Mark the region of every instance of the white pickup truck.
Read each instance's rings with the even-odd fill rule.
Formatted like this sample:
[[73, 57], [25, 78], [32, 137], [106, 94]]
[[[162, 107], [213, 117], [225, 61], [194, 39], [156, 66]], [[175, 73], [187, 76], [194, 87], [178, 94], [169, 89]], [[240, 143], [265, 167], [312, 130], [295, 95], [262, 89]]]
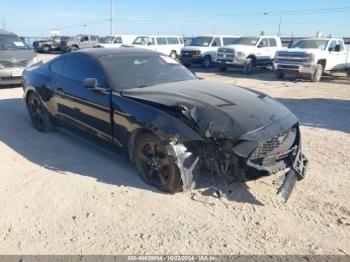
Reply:
[[275, 56], [274, 65], [276, 77], [279, 79], [283, 79], [286, 73], [292, 73], [307, 77], [312, 81], [317, 82], [321, 80], [323, 73], [327, 72], [346, 71], [348, 76], [350, 76], [350, 64], [349, 49], [345, 45], [343, 39], [337, 38], [311, 38], [300, 40], [294, 44], [289, 49], [278, 51]]
[[206, 68], [211, 67], [214, 62], [215, 64], [217, 51], [220, 47], [234, 43], [239, 37], [230, 35], [214, 35], [210, 36], [198, 36], [192, 39], [191, 44], [182, 48], [180, 58], [181, 63], [186, 66], [190, 66], [193, 64], [200, 64]]
[[257, 37], [242, 37], [236, 40], [236, 41], [233, 45], [229, 45], [218, 49], [217, 56], [217, 62], [218, 66], [221, 71], [225, 71], [229, 67], [235, 67], [242, 68], [244, 74], [248, 74], [252, 73], [255, 67], [263, 67], [272, 66], [274, 57], [276, 52], [282, 48], [281, 38], [274, 36], [259, 36]]

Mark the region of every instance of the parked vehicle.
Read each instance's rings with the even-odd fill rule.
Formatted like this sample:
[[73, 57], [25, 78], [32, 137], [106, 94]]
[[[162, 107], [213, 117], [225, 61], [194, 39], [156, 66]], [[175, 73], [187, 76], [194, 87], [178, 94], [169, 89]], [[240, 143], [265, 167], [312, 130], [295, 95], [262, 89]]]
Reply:
[[132, 44], [133, 46], [141, 48], [145, 48], [151, 50], [157, 51], [173, 58], [174, 59], [176, 59], [180, 53], [181, 52], [181, 48], [184, 46], [184, 42], [182, 37], [178, 36], [164, 36], [159, 35], [155, 36], [140, 36], [136, 38]]
[[190, 45], [183, 48], [182, 47], [180, 59], [181, 63], [186, 66], [190, 66], [193, 64], [200, 64], [206, 68], [211, 67], [216, 60], [216, 56], [218, 48], [222, 46], [233, 44], [239, 37], [235, 36], [200, 36], [193, 38]]
[[119, 47], [123, 45], [128, 45], [132, 44], [136, 37], [135, 35], [121, 35], [117, 36], [107, 36], [99, 39], [99, 43], [95, 44], [94, 47], [101, 48], [108, 48]]
[[99, 39], [98, 36], [94, 35], [79, 35], [77, 36], [64, 41], [61, 41], [60, 48], [63, 52], [77, 51], [78, 50], [87, 48], [91, 48], [96, 44], [97, 44]]
[[259, 36], [257, 37], [242, 37], [236, 40], [233, 45], [228, 45], [224, 47], [219, 48], [217, 54], [217, 62], [220, 70], [225, 71], [229, 67], [235, 67], [242, 68], [244, 74], [249, 74], [253, 72], [254, 68], [259, 67], [263, 67], [272, 66], [274, 58], [276, 52], [282, 48], [281, 38], [274, 36]]
[[12, 33], [4, 31], [0, 31], [0, 85], [4, 85], [19, 84], [22, 82], [22, 74], [24, 69], [31, 66], [37, 65], [41, 63], [36, 53], [28, 46], [23, 42], [23, 40], [16, 35]]
[[60, 51], [61, 41], [67, 41], [72, 37], [66, 36], [56, 36], [54, 37], [50, 38], [52, 39], [35, 41], [34, 40], [33, 45], [34, 49], [36, 52], [51, 53], [51, 51]]
[[326, 73], [341, 71], [346, 71], [349, 77], [350, 75], [350, 61], [349, 52], [344, 43], [343, 39], [337, 38], [311, 38], [300, 40], [292, 45], [291, 48], [277, 52], [275, 58], [274, 65], [276, 77], [279, 79], [283, 79], [286, 74], [290, 73], [295, 74], [309, 78], [312, 82], [317, 82], [321, 80], [323, 73], [328, 72]]
[[171, 58], [161, 53], [137, 48], [119, 48], [109, 49], [95, 48], [62, 55], [41, 66], [24, 72], [24, 96], [32, 123], [36, 129], [42, 132], [48, 131], [55, 125], [62, 125], [94, 139], [120, 152], [129, 160], [135, 163], [142, 178], [148, 183], [166, 192], [174, 193], [180, 190], [191, 190], [194, 185], [194, 180], [201, 168], [212, 170], [221, 177], [246, 179], [271, 174], [278, 170], [290, 168], [279, 191], [280, 195], [287, 199], [297, 180], [305, 176], [307, 161], [302, 152], [298, 120], [286, 107], [266, 95], [243, 88], [199, 79], [183, 66]]

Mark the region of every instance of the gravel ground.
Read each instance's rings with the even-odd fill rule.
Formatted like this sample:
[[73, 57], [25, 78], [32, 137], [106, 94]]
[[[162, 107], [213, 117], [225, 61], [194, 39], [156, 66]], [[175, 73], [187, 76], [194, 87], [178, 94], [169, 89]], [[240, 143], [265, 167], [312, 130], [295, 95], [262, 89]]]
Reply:
[[[206, 183], [191, 193], [181, 193], [174, 195], [164, 194], [144, 184], [136, 173], [135, 168], [115, 155], [70, 135], [57, 131], [47, 134], [41, 134], [32, 127], [22, 99], [22, 88], [0, 88], [0, 242], [0, 254], [201, 254], [350, 254], [350, 160], [350, 80], [340, 76], [335, 78], [327, 77], [320, 84], [299, 80], [275, 81], [272, 73], [260, 71], [248, 77], [232, 70], [222, 74], [215, 70], [205, 71], [194, 69], [200, 77], [248, 87], [264, 92], [279, 100], [292, 110], [302, 122], [303, 149], [311, 162], [306, 179], [298, 183], [289, 201], [284, 205], [276, 195], [276, 188], [271, 184], [276, 177], [268, 177], [243, 184], [235, 184], [224, 189], [228, 193], [221, 199], [214, 197]], [[47, 60], [53, 56], [41, 56]]]

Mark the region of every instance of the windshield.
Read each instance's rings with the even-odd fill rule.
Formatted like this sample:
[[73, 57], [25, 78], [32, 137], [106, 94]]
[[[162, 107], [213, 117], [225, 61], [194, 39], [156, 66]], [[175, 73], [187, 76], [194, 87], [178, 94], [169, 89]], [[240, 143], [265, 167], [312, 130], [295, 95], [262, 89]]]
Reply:
[[191, 46], [199, 46], [208, 47], [212, 41], [213, 37], [196, 37], [192, 39]]
[[133, 44], [136, 45], [146, 45], [149, 41], [149, 37], [138, 37], [134, 40]]
[[242, 38], [238, 38], [234, 43], [236, 45], [242, 45], [255, 46], [257, 43], [259, 39], [260, 38], [252, 37], [240, 37]]
[[136, 88], [140, 88], [167, 83], [197, 79], [190, 71], [169, 57], [160, 55], [144, 55], [110, 55], [101, 57], [100, 62], [112, 81], [114, 86], [121, 90]]
[[106, 37], [104, 37], [100, 39], [100, 43], [110, 44], [113, 43], [114, 39], [114, 37], [108, 36]]
[[320, 49], [324, 50], [326, 47], [328, 43], [328, 40], [316, 39], [308, 39], [306, 40], [301, 40], [292, 45], [291, 49], [292, 48], [300, 48], [304, 49], [308, 48], [313, 49]]
[[5, 50], [17, 50], [30, 49], [23, 41], [22, 39], [17, 36], [13, 35], [0, 35], [0, 49]]

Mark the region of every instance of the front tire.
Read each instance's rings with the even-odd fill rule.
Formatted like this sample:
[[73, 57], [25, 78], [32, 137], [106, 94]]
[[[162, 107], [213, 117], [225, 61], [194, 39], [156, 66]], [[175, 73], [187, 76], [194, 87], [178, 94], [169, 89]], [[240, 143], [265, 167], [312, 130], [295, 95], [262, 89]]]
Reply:
[[135, 160], [138, 171], [142, 179], [149, 185], [157, 187], [159, 190], [173, 194], [181, 190], [181, 175], [179, 169], [169, 156], [166, 151], [163, 145], [159, 141], [156, 136], [148, 133], [140, 136], [137, 140], [136, 146], [134, 152], [135, 156]]
[[28, 99], [27, 106], [32, 123], [37, 130], [41, 132], [48, 132], [52, 130], [52, 124], [47, 109], [45, 108], [38, 95], [34, 93], [31, 93]]
[[323, 72], [323, 65], [321, 64], [317, 64], [315, 71], [311, 76], [311, 81], [314, 82], [319, 82], [321, 80]]
[[70, 49], [71, 52], [74, 52], [79, 50], [80, 49], [76, 46], [72, 46]]
[[210, 68], [212, 65], [212, 60], [210, 56], [206, 56], [203, 58], [202, 65], [204, 68]]
[[243, 73], [246, 74], [251, 74], [253, 72], [254, 68], [254, 60], [251, 58], [247, 58], [244, 64], [243, 69]]
[[175, 60], [176, 60], [177, 56], [177, 55], [176, 51], [171, 51], [171, 52], [169, 56]]
[[275, 73], [275, 78], [280, 80], [284, 79], [285, 75], [285, 73], [279, 70], [276, 70]]

